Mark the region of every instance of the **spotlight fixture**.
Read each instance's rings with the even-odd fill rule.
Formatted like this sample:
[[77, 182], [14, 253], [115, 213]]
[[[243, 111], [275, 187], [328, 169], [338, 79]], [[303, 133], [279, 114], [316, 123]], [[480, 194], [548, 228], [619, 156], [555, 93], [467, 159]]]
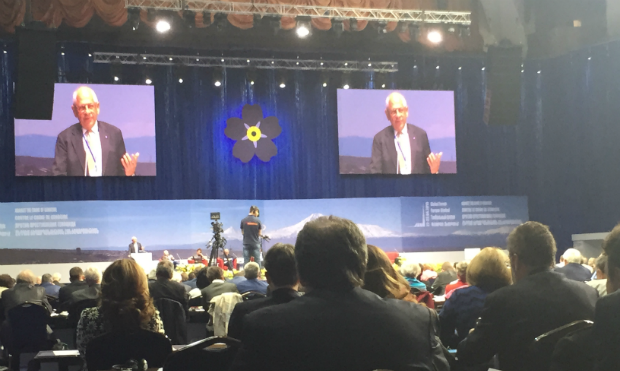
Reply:
[[343, 89], [348, 89], [351, 87], [347, 84], [344, 84], [343, 87]]
[[357, 19], [353, 18], [350, 18], [349, 21], [349, 27], [350, 31], [358, 31], [358, 24]]
[[323, 87], [327, 87], [327, 83], [325, 81], [322, 85]]
[[303, 17], [297, 17], [297, 23], [296, 32], [299, 38], [304, 38], [311, 34], [311, 23], [309, 18]]
[[122, 66], [121, 62], [117, 60], [113, 60], [110, 65], [110, 73], [112, 77], [113, 82], [115, 83], [119, 83], [122, 79]]
[[334, 31], [335, 35], [337, 38], [341, 36], [344, 31], [344, 25], [342, 20], [334, 19], [333, 18], [331, 22], [332, 24], [332, 30]]
[[283, 89], [286, 87], [286, 84], [284, 83], [280, 83], [279, 86], [282, 90]]
[[215, 13], [214, 18], [213, 24], [215, 24], [217, 32], [221, 32], [223, 31], [226, 24], [227, 16], [226, 14], [222, 13]]
[[182, 17], [186, 27], [189, 28], [194, 28], [195, 24], [195, 13], [192, 11], [188, 10], [184, 10], [182, 14]]
[[379, 35], [387, 33], [387, 21], [378, 21], [377, 24], [377, 31]]
[[208, 12], [202, 12], [202, 22], [204, 26], [208, 26], [211, 25], [211, 14]]
[[443, 38], [443, 35], [437, 30], [429, 30], [428, 35], [427, 33], [427, 38], [430, 42], [434, 44], [438, 44], [442, 42]]
[[181, 78], [177, 81], [180, 83], [183, 83], [184, 80]]
[[409, 32], [409, 24], [406, 22], [401, 21], [401, 22], [398, 23], [398, 32], [401, 33], [405, 33]]
[[276, 75], [276, 83], [278, 84], [279, 88], [283, 89], [287, 86], [286, 85], [288, 78], [288, 70], [283, 69], [279, 69], [275, 71]]
[[273, 30], [274, 35], [277, 35], [279, 32], [281, 28], [281, 19], [280, 17], [270, 16], [271, 17], [266, 17], [264, 18], [268, 18], [268, 23], [269, 25]]
[[129, 28], [130, 26], [134, 32], [138, 29], [140, 22], [140, 8], [133, 7], [128, 9], [128, 20]]
[[409, 26], [409, 31], [410, 39], [415, 42], [416, 41], [419, 39], [420, 35], [420, 28], [418, 24], [411, 23]]
[[214, 68], [213, 73], [213, 83], [215, 87], [219, 87], [222, 86], [223, 78], [223, 72], [221, 68], [217, 67], [218, 68]]
[[343, 89], [348, 89], [351, 87], [352, 83], [352, 76], [350, 72], [346, 72], [341, 75], [341, 85]]
[[171, 25], [169, 21], [165, 19], [161, 19], [157, 22], [156, 26], [156, 30], [160, 33], [166, 33], [171, 30]]
[[156, 17], [156, 13], [155, 9], [151, 8], [150, 7], [147, 11], [147, 20], [150, 22], [154, 22]]
[[150, 85], [152, 84], [152, 80], [151, 79], [147, 77], [145, 81], [146, 84]]
[[246, 70], [246, 81], [248, 81], [250, 85], [254, 85], [254, 84], [257, 79], [257, 72], [255, 68], [251, 67]]
[[114, 81], [117, 82], [121, 79], [117, 76], [114, 76]]

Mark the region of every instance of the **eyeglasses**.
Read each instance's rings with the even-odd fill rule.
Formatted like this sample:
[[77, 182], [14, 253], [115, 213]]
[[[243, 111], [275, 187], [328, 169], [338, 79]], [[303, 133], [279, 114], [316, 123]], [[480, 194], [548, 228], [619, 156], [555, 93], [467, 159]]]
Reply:
[[78, 106], [75, 106], [79, 112], [85, 112], [88, 110], [92, 111], [92, 110], [96, 109], [98, 104], [96, 103], [89, 103], [91, 104], [86, 104]]

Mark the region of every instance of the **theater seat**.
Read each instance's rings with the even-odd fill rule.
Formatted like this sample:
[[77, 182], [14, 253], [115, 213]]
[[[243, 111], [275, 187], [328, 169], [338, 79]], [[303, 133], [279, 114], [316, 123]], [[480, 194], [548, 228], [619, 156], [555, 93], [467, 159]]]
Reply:
[[210, 371], [225, 371], [229, 369], [240, 346], [240, 341], [229, 337], [211, 337], [191, 344], [184, 348], [178, 350], [167, 358], [163, 367], [163, 371], [203, 371], [207, 369]]

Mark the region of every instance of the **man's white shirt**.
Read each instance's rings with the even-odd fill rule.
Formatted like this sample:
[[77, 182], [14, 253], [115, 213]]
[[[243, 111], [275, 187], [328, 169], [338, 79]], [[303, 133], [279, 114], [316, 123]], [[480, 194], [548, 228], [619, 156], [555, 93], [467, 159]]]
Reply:
[[405, 125], [402, 131], [399, 135], [395, 133], [394, 141], [396, 149], [397, 155], [397, 174], [407, 175], [411, 174], [412, 161], [411, 154], [411, 147], [409, 138], [407, 130], [407, 125]]
[[[95, 163], [95, 170], [89, 174], [88, 170], [88, 166], [85, 166], [85, 176], [97, 177], [102, 176], [102, 152], [101, 143], [98, 126], [98, 120], [91, 130], [89, 142], [86, 141], [87, 131], [86, 129], [82, 128], [83, 136], [83, 143], [84, 149], [88, 157], [88, 153], [91, 152], [93, 156]], [[88, 149], [90, 144], [90, 150]], [[84, 163], [87, 164], [87, 161]]]

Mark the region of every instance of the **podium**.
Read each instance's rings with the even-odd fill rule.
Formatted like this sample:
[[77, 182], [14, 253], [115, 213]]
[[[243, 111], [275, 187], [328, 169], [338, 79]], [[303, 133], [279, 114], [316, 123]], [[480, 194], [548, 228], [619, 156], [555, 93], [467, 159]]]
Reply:
[[[152, 270], [154, 266], [152, 258], [152, 253], [148, 252], [144, 252], [146, 253], [131, 253], [130, 256], [133, 259], [142, 267], [147, 274]], [[155, 265], [156, 267], [156, 262]]]

